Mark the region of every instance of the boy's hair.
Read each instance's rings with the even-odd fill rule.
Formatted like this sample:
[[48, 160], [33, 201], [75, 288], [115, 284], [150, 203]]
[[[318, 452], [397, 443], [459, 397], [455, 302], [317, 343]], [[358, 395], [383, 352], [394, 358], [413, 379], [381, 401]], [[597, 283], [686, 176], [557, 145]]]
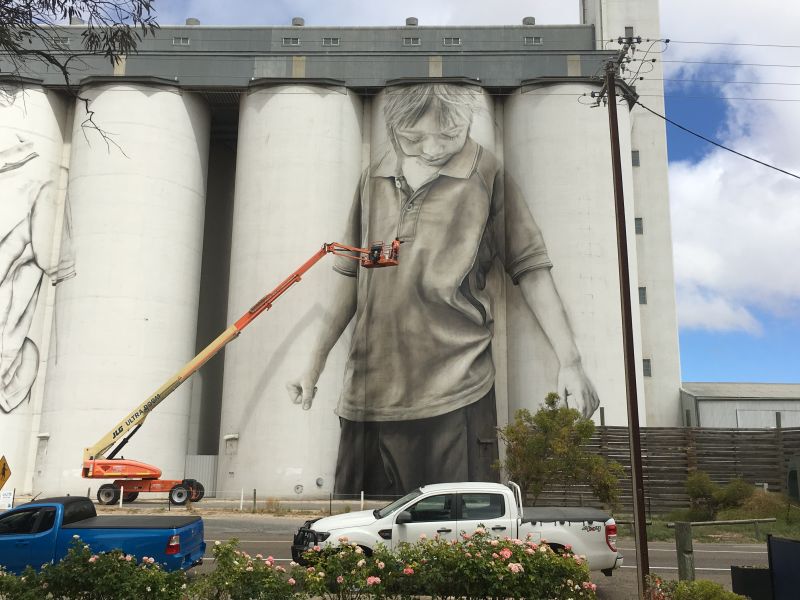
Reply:
[[393, 131], [398, 128], [413, 126], [429, 108], [437, 108], [439, 121], [442, 126], [451, 126], [461, 123], [470, 124], [474, 112], [477, 110], [479, 92], [472, 86], [443, 83], [430, 83], [391, 87], [387, 90], [384, 112], [387, 129]]

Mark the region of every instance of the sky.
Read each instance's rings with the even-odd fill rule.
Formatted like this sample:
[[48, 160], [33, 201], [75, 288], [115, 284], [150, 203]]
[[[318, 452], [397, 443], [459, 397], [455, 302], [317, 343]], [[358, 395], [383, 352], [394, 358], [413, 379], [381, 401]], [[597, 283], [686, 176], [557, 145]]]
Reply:
[[[735, 381], [800, 383], [800, 180], [744, 159], [668, 125], [670, 196], [682, 373], [683, 381]], [[657, 58], [663, 60], [667, 117], [726, 146], [800, 176], [800, 35], [800, 3], [783, 0], [661, 0], [661, 36], [672, 40]], [[255, 1], [251, 0], [157, 0], [160, 24], [182, 24], [187, 17], [196, 17], [205, 25], [284, 25], [295, 16], [304, 16], [307, 25], [402, 25], [407, 16], [418, 16], [421, 25], [479, 25], [518, 24], [524, 16], [535, 16], [539, 24], [578, 23], [578, 0], [424, 0], [407, 0], [403, 2], [340, 0]]]

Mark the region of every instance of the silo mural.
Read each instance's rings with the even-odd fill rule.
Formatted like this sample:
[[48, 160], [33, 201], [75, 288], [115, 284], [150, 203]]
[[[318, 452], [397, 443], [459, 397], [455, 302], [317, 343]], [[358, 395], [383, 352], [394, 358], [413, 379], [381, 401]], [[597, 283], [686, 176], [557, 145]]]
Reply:
[[[241, 97], [229, 301], [229, 322], [233, 322], [254, 302], [292, 272], [325, 242], [338, 241], [363, 167], [362, 146], [369, 146], [369, 119], [359, 96], [343, 87], [305, 84], [277, 85], [255, 83], [249, 92]], [[241, 487], [256, 487], [273, 494], [315, 493], [332, 488], [339, 425], [333, 413], [341, 387], [345, 348], [337, 348], [327, 358], [327, 368], [319, 380], [315, 410], [304, 412], [287, 399], [287, 381], [304, 371], [320, 324], [328, 321], [333, 310], [331, 291], [343, 278], [332, 270], [330, 256], [313, 270], [226, 350], [218, 479], [219, 487], [238, 496]]]
[[[45, 317], [47, 304], [52, 305], [51, 288], [47, 283], [57, 284], [73, 276], [75, 272], [69, 237], [69, 220], [64, 221], [64, 194], [60, 186], [65, 105], [57, 96], [36, 85], [8, 85], [0, 88], [0, 251], [0, 425], [1, 453], [5, 454], [12, 467], [11, 486], [22, 485], [27, 467], [34, 405], [40, 405], [42, 385], [40, 367], [45, 361], [49, 320]], [[63, 239], [63, 252], [53, 243], [58, 237]], [[55, 230], [65, 223], [63, 238]]]
[[[90, 98], [100, 132], [85, 126], [85, 105], [77, 102], [69, 178], [72, 236], [78, 275], [58, 287], [54, 334], [40, 429], [48, 435], [38, 453], [34, 489], [56, 493], [85, 493], [90, 484], [80, 478], [82, 452], [167, 379], [194, 354], [202, 240], [210, 113], [202, 100], [171, 86], [102, 83], [82, 88], [82, 94]], [[154, 413], [144, 430], [127, 446], [125, 455], [160, 466], [166, 477], [182, 477], [186, 452], [189, 386], [184, 387]]]
[[[520, 393], [521, 382], [541, 376], [586, 416], [594, 415], [601, 401], [592, 377], [597, 357], [584, 358], [583, 341], [594, 334], [575, 330], [572, 316], [585, 308], [569, 307], [558, 290], [577, 274], [566, 260], [559, 279], [535, 210], [540, 206], [526, 195], [539, 191], [505, 171], [498, 154], [525, 152], [504, 142], [502, 110], [484, 90], [472, 85], [428, 83], [390, 87], [366, 102], [361, 127], [350, 96], [296, 86], [253, 90], [242, 102], [232, 272], [231, 316], [263, 292], [253, 284], [269, 270], [275, 283], [299, 264], [298, 241], [338, 241], [366, 249], [375, 241], [400, 240], [400, 264], [392, 269], [363, 270], [346, 257], [336, 257], [332, 268], [311, 273], [295, 292], [292, 306], [281, 306], [227, 353], [219, 482], [231, 492], [255, 485], [271, 494], [316, 493], [396, 495], [421, 484], [439, 481], [498, 479], [492, 464], [498, 459], [496, 426], [509, 420], [509, 406], [535, 408], [544, 399]], [[550, 365], [506, 360], [506, 328], [516, 327], [518, 319], [537, 329], [556, 362]], [[260, 455], [270, 457], [262, 475], [247, 469]], [[303, 151], [294, 145], [301, 125], [305, 134]], [[324, 126], [310, 127], [308, 120], [319, 116]], [[511, 105], [511, 127], [521, 113]], [[282, 382], [295, 409], [289, 412]], [[342, 126], [342, 106], [346, 107], [347, 128]], [[536, 112], [526, 109], [526, 118], [537, 119]], [[319, 191], [320, 177], [331, 189]], [[515, 343], [509, 332], [509, 354]], [[506, 373], [511, 365], [522, 373]]]
[[[560, 353], [554, 340], [546, 330], [547, 315], [533, 321], [521, 307], [520, 288], [509, 289], [508, 340], [509, 409], [512, 414], [518, 408], [535, 409], [549, 392], [557, 391], [570, 406], [584, 410], [587, 404], [582, 398], [574, 396], [565, 381], [564, 365], [579, 359], [582, 368], [594, 385], [609, 423], [626, 423], [625, 385], [621, 375], [624, 371], [615, 223], [607, 111], [590, 109], [576, 100], [596, 88], [584, 83], [533, 84], [522, 88], [507, 98], [505, 109], [505, 160], [506, 180], [515, 182], [542, 230], [554, 268], [551, 274], [567, 312], [576, 347]], [[620, 107], [620, 134], [623, 157], [630, 154], [630, 128], [628, 111]], [[630, 163], [623, 160], [629, 225], [633, 224], [633, 194]], [[628, 232], [632, 268], [636, 267], [635, 234], [632, 230]], [[639, 313], [634, 311], [634, 339], [638, 340]]]

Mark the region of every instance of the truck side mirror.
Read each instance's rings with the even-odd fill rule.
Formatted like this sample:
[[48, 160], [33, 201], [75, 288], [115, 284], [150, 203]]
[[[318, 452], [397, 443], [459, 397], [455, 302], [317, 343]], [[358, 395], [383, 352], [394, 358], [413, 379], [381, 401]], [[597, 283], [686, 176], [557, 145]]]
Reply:
[[409, 511], [403, 511], [398, 514], [396, 521], [396, 524], [401, 525], [399, 524], [404, 524], [413, 522], [413, 517]]

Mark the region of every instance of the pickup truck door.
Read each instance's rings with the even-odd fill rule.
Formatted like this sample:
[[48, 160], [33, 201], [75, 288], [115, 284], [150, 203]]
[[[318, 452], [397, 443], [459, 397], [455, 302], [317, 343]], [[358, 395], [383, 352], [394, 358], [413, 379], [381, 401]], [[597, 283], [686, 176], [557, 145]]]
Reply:
[[[419, 540], [423, 534], [430, 539], [437, 535], [444, 539], [455, 539], [458, 535], [455, 508], [456, 494], [438, 494], [420, 499], [395, 515], [392, 531], [392, 547], [396, 547], [403, 542], [413, 543]], [[411, 516], [411, 522], [399, 524], [397, 522], [397, 515], [407, 511]]]
[[56, 511], [54, 507], [36, 507], [17, 511], [0, 516], [0, 563], [10, 571], [20, 573], [28, 564], [38, 569], [43, 564], [51, 561], [54, 553], [54, 526]]
[[514, 507], [508, 505], [506, 496], [500, 493], [482, 492], [471, 492], [458, 494], [458, 533], [472, 534], [479, 527], [484, 527], [493, 537], [516, 537], [515, 519], [512, 515]]

